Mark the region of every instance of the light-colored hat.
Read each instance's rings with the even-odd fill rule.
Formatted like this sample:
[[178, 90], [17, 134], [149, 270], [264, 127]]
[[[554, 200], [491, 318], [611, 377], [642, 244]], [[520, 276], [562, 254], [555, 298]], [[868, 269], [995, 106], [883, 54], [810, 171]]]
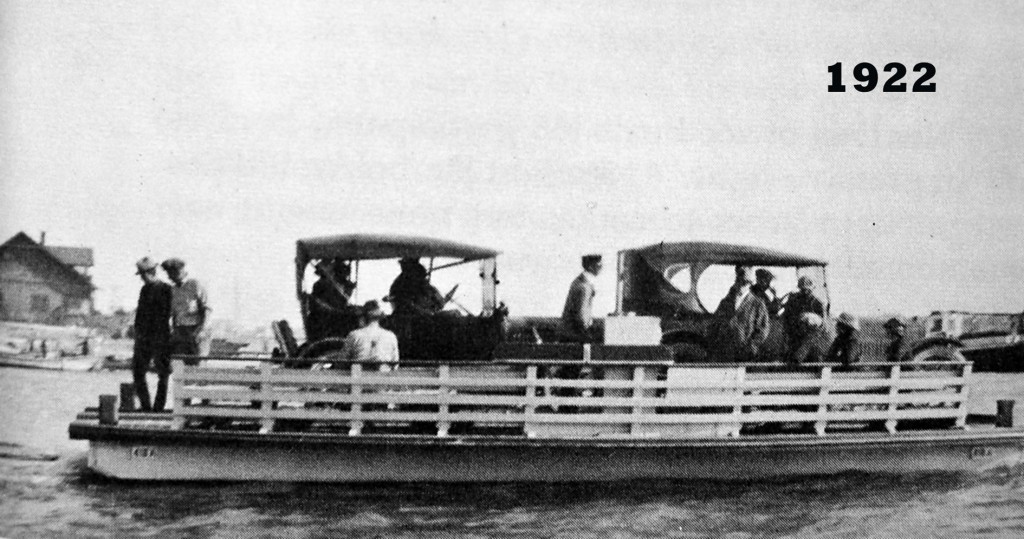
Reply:
[[158, 264], [148, 256], [140, 259], [136, 262], [137, 270], [137, 274], [141, 274], [146, 273], [151, 271], [155, 271], [158, 266]]
[[173, 257], [165, 260], [161, 263], [161, 267], [162, 267], [166, 270], [182, 270], [185, 266], [185, 262], [179, 258]]
[[380, 305], [376, 300], [368, 300], [363, 307], [363, 315], [369, 320], [382, 320], [386, 315]]
[[857, 318], [853, 315], [847, 312], [843, 312], [838, 316], [837, 320], [837, 324], [843, 325], [855, 330], [859, 330], [859, 323]]
[[809, 327], [816, 328], [821, 326], [823, 322], [822, 316], [812, 312], [806, 312], [801, 314], [800, 321], [805, 325]]

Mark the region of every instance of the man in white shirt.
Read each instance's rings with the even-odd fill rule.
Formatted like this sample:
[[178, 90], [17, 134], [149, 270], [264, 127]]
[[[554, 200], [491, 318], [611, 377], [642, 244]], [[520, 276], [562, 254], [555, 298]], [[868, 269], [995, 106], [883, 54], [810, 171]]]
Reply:
[[566, 300], [561, 319], [561, 329], [565, 340], [572, 342], [590, 343], [596, 339], [593, 330], [593, 301], [596, 294], [595, 280], [602, 268], [602, 260], [600, 255], [586, 255], [582, 259], [583, 272], [572, 281]]
[[171, 300], [172, 332], [171, 340], [173, 353], [185, 355], [202, 356], [210, 355], [210, 337], [206, 327], [209, 316], [210, 307], [206, 290], [197, 280], [190, 278], [185, 270], [185, 262], [178, 258], [171, 258], [164, 261], [161, 265], [173, 283]]
[[365, 320], [365, 326], [350, 332], [345, 339], [342, 351], [342, 357], [347, 360], [353, 361], [380, 362], [380, 371], [389, 371], [399, 363], [399, 351], [397, 338], [394, 333], [380, 326], [380, 320], [384, 318], [385, 314], [376, 300], [370, 300], [363, 306], [363, 316]]

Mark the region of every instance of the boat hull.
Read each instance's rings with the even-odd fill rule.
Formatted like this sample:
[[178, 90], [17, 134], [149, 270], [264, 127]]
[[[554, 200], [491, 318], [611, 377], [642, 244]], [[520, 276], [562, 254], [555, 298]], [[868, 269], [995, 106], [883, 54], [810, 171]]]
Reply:
[[128, 480], [219, 481], [283, 481], [348, 483], [425, 481], [432, 482], [571, 482], [666, 479], [748, 480], [830, 474], [854, 471], [873, 473], [976, 472], [1017, 465], [1024, 455], [1024, 431], [995, 429], [984, 432], [958, 431], [898, 434], [861, 434], [818, 436], [768, 436], [755, 439], [716, 439], [685, 441], [603, 440], [450, 439], [375, 437], [241, 435], [234, 433], [183, 434], [164, 431], [123, 433], [92, 431], [88, 466], [104, 476]]

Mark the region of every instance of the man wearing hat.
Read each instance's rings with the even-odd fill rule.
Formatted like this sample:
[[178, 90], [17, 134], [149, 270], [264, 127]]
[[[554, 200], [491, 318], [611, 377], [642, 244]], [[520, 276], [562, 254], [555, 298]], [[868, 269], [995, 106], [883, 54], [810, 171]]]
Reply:
[[910, 354], [908, 349], [907, 351], [905, 335], [906, 326], [904, 322], [898, 318], [894, 317], [888, 320], [884, 325], [888, 338], [891, 340], [886, 349], [886, 360], [892, 362], [908, 361]]
[[836, 320], [836, 329], [837, 335], [828, 353], [826, 360], [830, 362], [838, 362], [844, 367], [848, 367], [861, 359], [861, 348], [859, 336], [859, 323], [856, 317], [846, 312], [842, 312]]
[[770, 320], [767, 309], [763, 301], [750, 292], [753, 281], [751, 267], [739, 265], [735, 267], [736, 279], [728, 294], [723, 298], [715, 312], [711, 333], [711, 353], [720, 362], [743, 362], [756, 360], [768, 336], [770, 329]]
[[561, 318], [561, 329], [564, 341], [573, 342], [588, 343], [595, 340], [593, 321], [593, 301], [596, 294], [596, 278], [602, 268], [602, 259], [600, 255], [584, 255], [582, 259], [583, 272], [572, 281], [564, 306]]
[[[137, 273], [143, 282], [135, 315], [134, 327], [133, 380], [142, 411], [162, 411], [165, 406], [169, 375], [171, 371], [169, 357], [170, 324], [172, 293], [171, 286], [157, 277], [157, 263], [148, 257], [144, 257], [136, 263]], [[151, 361], [158, 376], [158, 383], [154, 401], [151, 403], [146, 377]]]
[[380, 321], [384, 318], [385, 314], [377, 301], [371, 300], [366, 302], [362, 309], [362, 314], [365, 321], [364, 327], [353, 330], [346, 336], [341, 356], [348, 361], [361, 361], [380, 362], [380, 371], [389, 371], [393, 365], [397, 365], [399, 361], [399, 351], [397, 338], [394, 333], [380, 326]]
[[823, 318], [814, 313], [807, 313], [801, 314], [801, 322], [805, 327], [805, 337], [799, 348], [788, 358], [791, 363], [797, 365], [808, 363], [819, 363], [825, 361], [834, 340], [834, 334], [824, 323]]
[[788, 347], [790, 354], [798, 349], [805, 336], [805, 327], [800, 321], [802, 314], [810, 312], [824, 318], [826, 314], [824, 303], [813, 293], [817, 285], [811, 276], [805, 275], [798, 278], [798, 291], [789, 295], [782, 314], [783, 327], [785, 328]]
[[[204, 356], [209, 354], [210, 341], [206, 328], [210, 309], [206, 290], [196, 279], [190, 278], [185, 270], [185, 262], [178, 258], [169, 258], [161, 264], [173, 284], [171, 309], [173, 330], [171, 340], [173, 353], [185, 355]], [[197, 364], [198, 360], [186, 361], [187, 364]]]
[[756, 282], [751, 288], [751, 293], [763, 301], [766, 307], [770, 316], [774, 318], [778, 316], [780, 308], [780, 300], [775, 290], [772, 286], [775, 276], [770, 270], [764, 268], [760, 268], [755, 271]]

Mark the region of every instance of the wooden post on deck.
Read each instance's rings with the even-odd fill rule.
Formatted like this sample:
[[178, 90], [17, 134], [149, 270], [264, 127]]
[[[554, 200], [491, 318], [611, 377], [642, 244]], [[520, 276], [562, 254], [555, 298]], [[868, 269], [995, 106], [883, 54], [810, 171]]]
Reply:
[[818, 414], [819, 418], [814, 424], [814, 430], [817, 435], [822, 436], [826, 433], [827, 425], [828, 406], [827, 401], [830, 393], [832, 381], [832, 367], [828, 366], [822, 368], [820, 376], [821, 384], [819, 392], [819, 401]]
[[450, 429], [450, 422], [448, 418], [449, 410], [449, 397], [452, 389], [449, 385], [450, 370], [449, 365], [443, 364], [438, 367], [439, 388], [438, 413], [441, 418], [437, 423], [437, 437], [447, 437]]
[[[177, 396], [182, 392], [176, 389], [184, 389], [183, 384], [172, 374], [170, 382], [175, 390], [173, 392], [175, 396], [173, 401], [172, 430], [180, 430], [184, 428], [186, 424], [186, 418], [182, 413], [187, 405], [191, 400]], [[184, 376], [186, 370], [191, 370], [193, 367], [185, 365], [183, 361], [179, 359], [172, 359], [172, 372], [176, 373], [180, 376]]]
[[1013, 417], [1013, 413], [1015, 402], [1014, 400], [997, 400], [997, 409], [995, 421], [995, 427], [1000, 428], [1013, 428], [1014, 424]]
[[[353, 404], [351, 406], [351, 417], [349, 435], [354, 436], [360, 435], [363, 427], [362, 414], [362, 405], [358, 402], [362, 393], [362, 385], [356, 385], [354, 380], [351, 386], [351, 391]], [[358, 363], [352, 363], [350, 370], [350, 374], [352, 378], [360, 378], [362, 370], [362, 365]]]
[[642, 387], [644, 379], [644, 374], [645, 368], [642, 366], [636, 366], [633, 370], [633, 379], [632, 398], [634, 402], [632, 409], [633, 420], [630, 425], [630, 432], [634, 437], [641, 433], [641, 424], [636, 420], [641, 419], [643, 412], [643, 408], [636, 402], [643, 398], [645, 393]]
[[99, 423], [102, 425], [116, 425], [118, 422], [118, 412], [117, 407], [118, 397], [115, 395], [99, 395]]
[[968, 411], [968, 405], [970, 393], [970, 385], [969, 381], [972, 371], [972, 363], [967, 363], [962, 366], [961, 377], [962, 384], [959, 391], [961, 400], [960, 404], [961, 412], [956, 419], [955, 427], [960, 428], [965, 428]]
[[124, 412], [130, 412], [135, 411], [135, 391], [134, 384], [130, 383], [122, 383], [120, 386], [120, 402], [119, 411]]
[[524, 434], [529, 438], [535, 438], [536, 434], [532, 429], [534, 424], [537, 395], [537, 378], [538, 366], [529, 364], [526, 368], [526, 393], [525, 397], [526, 403], [524, 409]]
[[743, 404], [745, 392], [743, 388], [745, 382], [746, 368], [742, 366], [736, 369], [735, 382], [735, 390], [734, 395], [736, 399], [736, 404], [733, 408], [734, 423], [730, 425], [726, 435], [733, 437], [739, 437], [742, 429]]
[[[263, 398], [260, 402], [260, 406], [261, 416], [259, 433], [264, 434], [269, 433], [273, 431], [275, 424], [275, 419], [271, 416], [274, 405], [274, 401]], [[258, 391], [265, 394], [271, 386], [271, 377], [273, 364], [269, 361], [261, 361], [260, 366], [260, 382], [257, 386]]]
[[890, 417], [885, 423], [885, 430], [891, 434], [896, 434], [898, 420], [894, 417], [897, 413], [899, 393], [899, 386], [901, 371], [901, 366], [895, 363], [890, 369], [889, 383], [891, 384], [889, 390], [889, 400], [887, 409]]

